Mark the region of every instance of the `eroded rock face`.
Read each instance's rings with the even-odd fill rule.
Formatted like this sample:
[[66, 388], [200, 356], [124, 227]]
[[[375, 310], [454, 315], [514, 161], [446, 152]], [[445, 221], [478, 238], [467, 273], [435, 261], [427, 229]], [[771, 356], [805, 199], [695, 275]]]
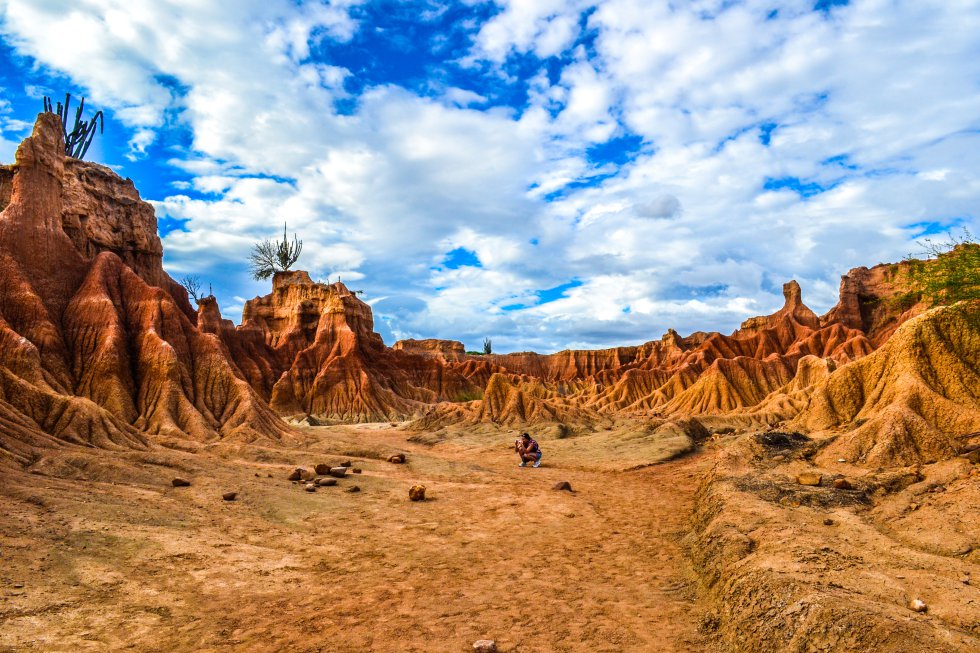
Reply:
[[[731, 335], [698, 332], [685, 337], [673, 331], [640, 346], [540, 354], [467, 355], [458, 341], [406, 340], [387, 348], [373, 328], [372, 309], [342, 284], [316, 283], [303, 271], [276, 274], [270, 294], [247, 301], [240, 327], [223, 318], [214, 297], [203, 298], [194, 313], [183, 290], [164, 273], [153, 208], [141, 201], [132, 183], [100, 165], [65, 159], [57, 116], [41, 114], [33, 134], [18, 150], [16, 165], [0, 167], [0, 404], [2, 444], [11, 458], [24, 457], [25, 447], [61, 440], [110, 447], [142, 447], [154, 436], [197, 439], [283, 437], [288, 431], [276, 414], [355, 421], [414, 418], [416, 427], [429, 428], [452, 422], [510, 424], [561, 422], [589, 426], [618, 415], [639, 419], [692, 415], [725, 415], [749, 425], [795, 419], [806, 429], [832, 428], [862, 420], [854, 439], [840, 440], [843, 457], [873, 460], [902, 448], [876, 444], [885, 431], [910, 440], [930, 456], [946, 456], [953, 447], [933, 434], [946, 429], [980, 430], [972, 411], [957, 419], [954, 408], [969, 399], [929, 361], [939, 355], [949, 370], [970, 353], [966, 347], [947, 344], [952, 332], [920, 328], [883, 353], [869, 356], [924, 307], [896, 303], [905, 277], [902, 264], [855, 269], [842, 279], [840, 304], [820, 318], [807, 308], [795, 280], [784, 285], [785, 305], [773, 315], [749, 318]], [[953, 323], [930, 317], [926, 324]]]
[[197, 329], [186, 294], [162, 269], [162, 251], [152, 207], [141, 201], [131, 182], [98, 165], [65, 158], [60, 121], [55, 114], [40, 114], [32, 135], [19, 146], [16, 164], [5, 169], [0, 197], [9, 197], [0, 218], [0, 392], [0, 457], [22, 461], [29, 447], [67, 442], [110, 448], [146, 447], [152, 435], [193, 439], [282, 437], [287, 430], [230, 363], [219, 341]]
[[433, 355], [453, 360], [460, 360], [465, 354], [465, 348], [462, 342], [449, 340], [429, 339], [416, 340], [414, 339], [407, 339], [395, 342], [391, 349], [413, 353]]

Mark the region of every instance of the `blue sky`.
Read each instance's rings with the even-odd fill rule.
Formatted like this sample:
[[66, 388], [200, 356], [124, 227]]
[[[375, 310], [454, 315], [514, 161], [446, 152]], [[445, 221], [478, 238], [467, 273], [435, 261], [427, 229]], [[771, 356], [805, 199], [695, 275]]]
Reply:
[[238, 321], [245, 299], [268, 292], [268, 283], [250, 280], [245, 260], [252, 242], [276, 235], [284, 221], [305, 241], [300, 266], [322, 280], [341, 278], [371, 303], [383, 338], [432, 337], [460, 339], [472, 350], [491, 336], [498, 351], [612, 346], [656, 339], [667, 329], [731, 331], [746, 317], [778, 309], [782, 282], [799, 279], [807, 304], [822, 313], [835, 302], [840, 275], [852, 267], [899, 259], [917, 249], [916, 238], [966, 226], [980, 232], [980, 1], [882, 1], [583, 0], [333, 1], [239, 0], [233, 13], [215, 0], [0, 0], [0, 161], [10, 161], [46, 95], [71, 94], [106, 112], [106, 131], [87, 156], [131, 178], [157, 211], [167, 268], [174, 277], [193, 273], [212, 284], [225, 316]]

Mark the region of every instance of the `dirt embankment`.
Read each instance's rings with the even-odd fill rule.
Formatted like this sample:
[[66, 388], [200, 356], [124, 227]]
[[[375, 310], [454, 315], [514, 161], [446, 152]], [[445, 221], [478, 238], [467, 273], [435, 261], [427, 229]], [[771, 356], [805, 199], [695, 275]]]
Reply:
[[[701, 626], [711, 632], [720, 650], [735, 652], [795, 652], [860, 650], [880, 652], [963, 652], [980, 650], [980, 524], [975, 507], [980, 504], [980, 476], [972, 462], [963, 456], [930, 465], [870, 471], [843, 463], [824, 463], [818, 468], [812, 461], [826, 442], [814, 442], [805, 437], [775, 438], [743, 436], [719, 453], [715, 467], [703, 478], [696, 498], [691, 543], [692, 560], [701, 577], [703, 596], [711, 613]], [[798, 481], [820, 482], [812, 487]]]

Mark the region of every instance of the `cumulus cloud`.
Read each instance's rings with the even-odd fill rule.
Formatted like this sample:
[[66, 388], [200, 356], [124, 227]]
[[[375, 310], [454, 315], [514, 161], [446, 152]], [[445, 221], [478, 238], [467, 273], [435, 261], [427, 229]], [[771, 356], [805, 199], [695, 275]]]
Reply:
[[[244, 297], [266, 292], [268, 285], [248, 280], [245, 259], [251, 242], [278, 234], [284, 222], [306, 242], [300, 264], [322, 279], [340, 277], [364, 289], [384, 336], [460, 338], [473, 348], [490, 336], [499, 350], [624, 344], [658, 337], [666, 328], [731, 330], [747, 317], [779, 308], [782, 282], [797, 277], [812, 308], [823, 312], [835, 302], [838, 277], [850, 267], [900, 259], [922, 230], [960, 224], [976, 227], [980, 193], [980, 89], [980, 3], [855, 1], [821, 12], [811, 0], [676, 3], [646, 0], [469, 0], [459, 6], [483, 10], [456, 24], [442, 23], [456, 10], [427, 0], [415, 3], [423, 21], [444, 27], [425, 84], [366, 78], [368, 68], [323, 56], [323, 44], [355, 42], [362, 30], [374, 30], [358, 1], [243, 0], [232, 13], [218, 2], [92, 0], [66, 13], [62, 0], [7, 0], [2, 6], [0, 34], [15, 50], [87, 90], [130, 129], [131, 157], [149, 151], [161, 129], [186, 129], [191, 143], [169, 162], [190, 179], [153, 199], [159, 215], [182, 226], [165, 237], [168, 270], [212, 276], [226, 313], [240, 310]], [[447, 252], [461, 248], [475, 253], [481, 265], [443, 266]], [[12, 143], [13, 123], [0, 115], [0, 148]]]

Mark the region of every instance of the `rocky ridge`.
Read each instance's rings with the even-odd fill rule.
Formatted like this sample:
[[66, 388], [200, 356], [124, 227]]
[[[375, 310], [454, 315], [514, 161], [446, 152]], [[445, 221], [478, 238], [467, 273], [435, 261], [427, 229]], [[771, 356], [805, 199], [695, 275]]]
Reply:
[[[406, 340], [388, 348], [374, 331], [372, 309], [342, 284], [317, 284], [303, 271], [276, 274], [270, 294], [247, 301], [239, 327], [222, 317], [214, 297], [201, 299], [195, 313], [184, 291], [164, 272], [154, 213], [131, 184], [105, 167], [64, 157], [59, 126], [53, 116], [41, 114], [32, 136], [19, 147], [16, 164], [0, 169], [0, 269], [0, 336], [8, 344], [1, 353], [6, 449], [58, 439], [101, 446], [146, 446], [147, 437], [277, 439], [289, 433], [281, 417], [348, 421], [411, 420], [415, 429], [432, 429], [455, 423], [503, 425], [562, 423], [586, 431], [610, 420], [649, 420], [697, 416], [738, 426], [763, 425], [793, 420], [802, 429], [859, 427], [836, 454], [857, 459], [905, 461], [949, 454], [937, 432], [980, 429], [970, 365], [962, 363], [974, 344], [975, 319], [951, 320], [948, 312], [922, 314], [925, 306], [904, 307], [892, 299], [903, 290], [901, 264], [857, 269], [842, 277], [840, 303], [822, 317], [807, 308], [795, 280], [784, 285], [784, 307], [772, 315], [749, 318], [732, 334], [698, 332], [685, 337], [673, 331], [643, 345], [588, 351], [468, 355], [456, 341]], [[874, 445], [878, 437], [907, 439], [905, 448]], [[953, 375], [937, 375], [933, 357], [942, 355]], [[971, 304], [957, 310], [973, 316], [977, 308]], [[915, 371], [917, 384], [905, 380]]]

